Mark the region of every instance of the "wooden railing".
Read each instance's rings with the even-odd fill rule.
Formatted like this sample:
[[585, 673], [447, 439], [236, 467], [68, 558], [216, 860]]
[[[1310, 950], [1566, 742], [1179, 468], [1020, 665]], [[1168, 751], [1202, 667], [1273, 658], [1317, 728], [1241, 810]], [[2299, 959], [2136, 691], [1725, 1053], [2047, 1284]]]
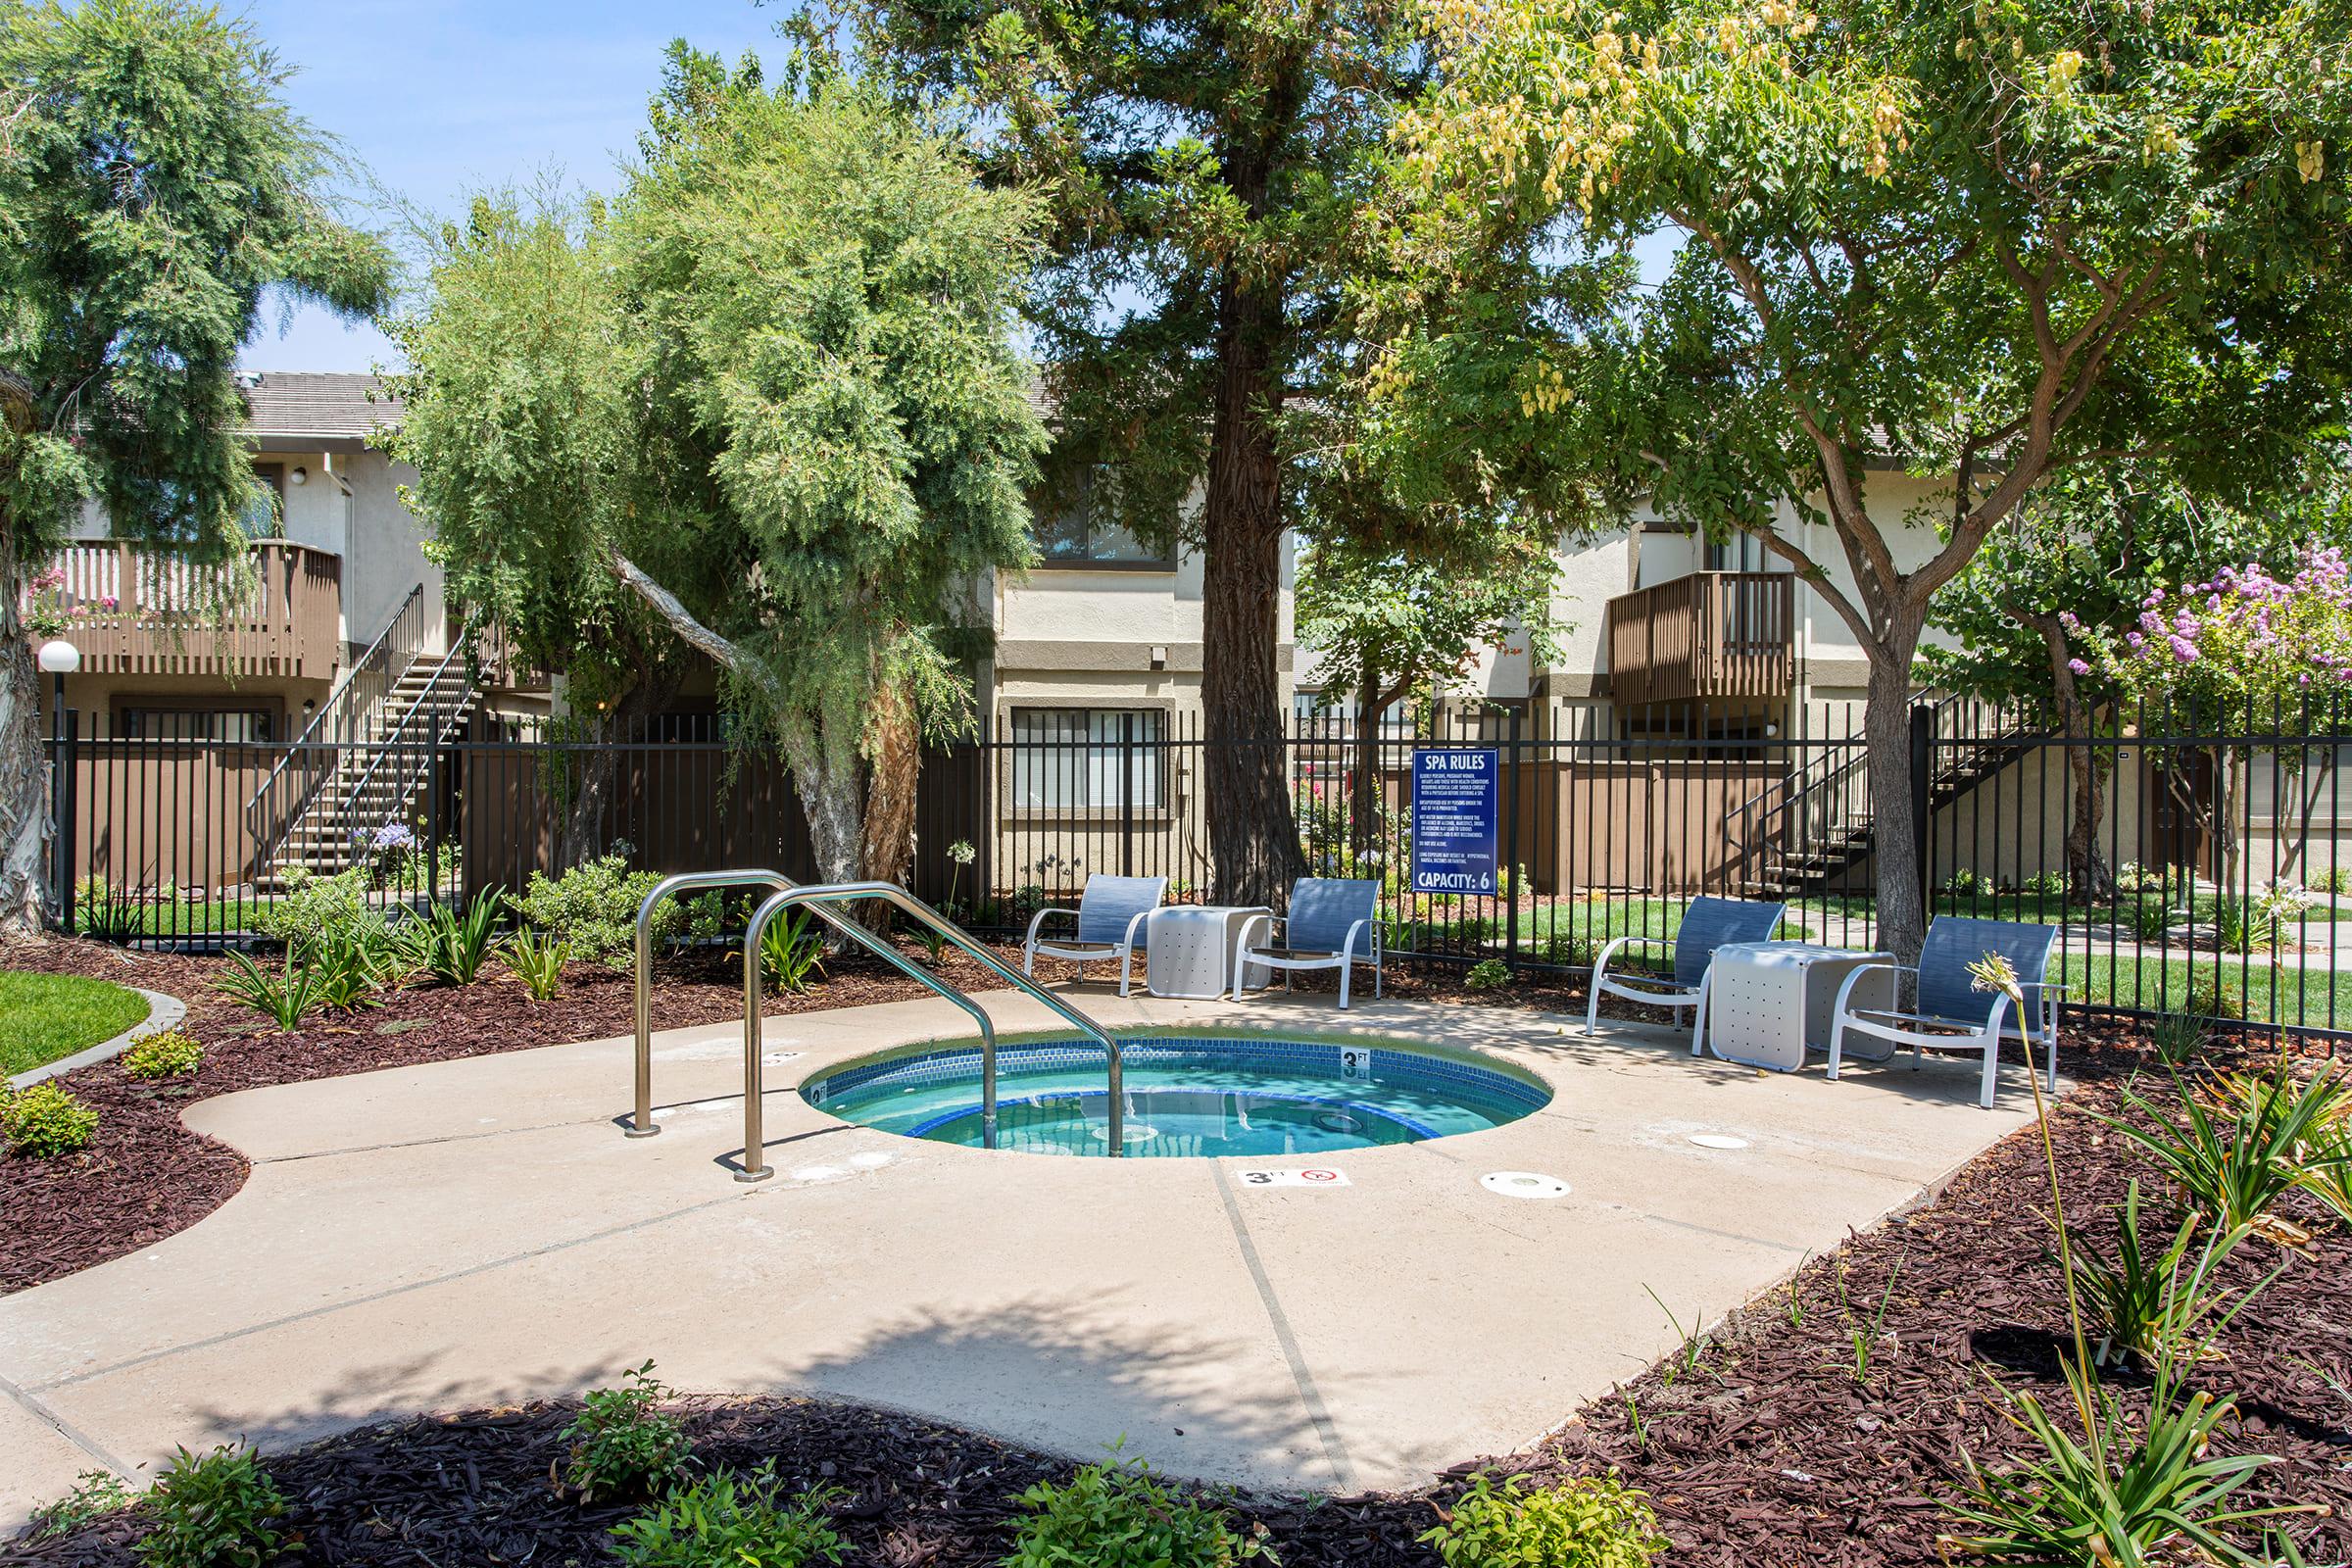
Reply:
[[197, 564], [166, 552], [141, 553], [125, 542], [72, 545], [53, 561], [64, 580], [52, 591], [69, 623], [65, 636], [79, 649], [85, 672], [121, 674], [275, 675], [323, 679], [333, 677], [342, 652], [339, 558], [332, 553], [280, 540], [263, 540], [252, 546], [253, 582], [241, 589], [226, 567]]
[[1608, 601], [1609, 691], [1620, 709], [1652, 704], [1785, 696], [1791, 690], [1793, 669], [1793, 575], [1786, 572], [1701, 572], [1681, 577]]

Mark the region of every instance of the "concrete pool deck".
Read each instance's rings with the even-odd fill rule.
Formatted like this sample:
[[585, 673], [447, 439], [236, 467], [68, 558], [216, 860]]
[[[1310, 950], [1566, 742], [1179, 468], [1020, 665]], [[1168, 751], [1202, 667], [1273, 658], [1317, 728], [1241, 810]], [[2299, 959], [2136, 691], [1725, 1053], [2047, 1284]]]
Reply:
[[[1173, 1472], [1257, 1486], [1346, 1490], [1415, 1485], [1436, 1469], [1529, 1443], [1678, 1342], [1651, 1290], [1688, 1324], [1718, 1318], [1844, 1237], [1903, 1206], [2033, 1113], [2021, 1070], [2005, 1069], [1998, 1108], [1979, 1110], [1969, 1061], [1774, 1076], [1688, 1055], [1688, 1035], [1620, 1024], [1588, 1041], [1578, 1019], [1512, 1009], [1275, 997], [1243, 1004], [1116, 998], [1094, 985], [1070, 993], [1115, 1028], [1210, 1021], [1416, 1037], [1492, 1053], [1540, 1074], [1556, 1092], [1546, 1108], [1494, 1131], [1319, 1158], [1349, 1180], [1328, 1190], [1247, 1186], [1242, 1173], [1301, 1160], [1068, 1160], [933, 1145], [834, 1121], [792, 1091], [816, 1070], [894, 1044], [969, 1035], [966, 1017], [927, 1000], [768, 1019], [767, 1183], [740, 1185], [740, 1025], [671, 1030], [656, 1037], [662, 1137], [626, 1140], [630, 1042], [607, 1040], [250, 1091], [195, 1104], [186, 1122], [247, 1153], [253, 1175], [223, 1207], [180, 1235], [85, 1272], [0, 1299], [0, 1531], [93, 1468], [151, 1466], [173, 1448], [247, 1437], [267, 1448], [398, 1414], [577, 1393], [653, 1357], [664, 1382], [692, 1391], [809, 1393], [901, 1407], [1082, 1457], [1116, 1440]], [[1501, 1169], [1556, 1174], [1573, 1189], [1554, 1200], [1498, 1197], [1478, 1180]], [[1045, 1008], [1007, 992], [986, 998], [1002, 1029], [1048, 1027]], [[1700, 1131], [1746, 1140], [1733, 1152], [1692, 1145]]]

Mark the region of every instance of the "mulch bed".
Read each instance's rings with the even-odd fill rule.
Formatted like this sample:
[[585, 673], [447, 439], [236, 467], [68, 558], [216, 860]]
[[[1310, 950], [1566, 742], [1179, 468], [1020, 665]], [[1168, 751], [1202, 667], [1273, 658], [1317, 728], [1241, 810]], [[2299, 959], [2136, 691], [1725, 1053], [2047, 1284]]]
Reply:
[[[193, 1101], [258, 1087], [627, 1034], [633, 1027], [633, 988], [628, 976], [590, 964], [571, 964], [559, 997], [538, 1004], [503, 971], [466, 988], [411, 985], [349, 1016], [318, 1013], [290, 1035], [209, 988], [224, 959], [133, 951], [74, 939], [0, 950], [0, 962], [13, 969], [90, 975], [175, 996], [189, 1004], [185, 1029], [206, 1047], [203, 1065], [192, 1078], [145, 1084], [107, 1060], [57, 1081], [100, 1111], [99, 1129], [91, 1145], [77, 1155], [47, 1159], [0, 1155], [0, 1296], [130, 1252], [188, 1227], [227, 1200], [241, 1186], [249, 1168], [236, 1151], [187, 1130], [178, 1115]], [[720, 957], [688, 957], [657, 965], [653, 1006], [659, 1027], [670, 1028], [741, 1018], [740, 970]], [[931, 993], [868, 956], [854, 954], [827, 959], [827, 974], [805, 995], [770, 997], [764, 1013], [776, 1015], [910, 999]], [[976, 963], [951, 956], [943, 967], [950, 979], [975, 987], [985, 983]]]
[[[1996, 1464], [2020, 1446], [2002, 1411], [2001, 1388], [2065, 1406], [2054, 1349], [2065, 1333], [2062, 1297], [2043, 1219], [2048, 1198], [2039, 1142], [2028, 1128], [1978, 1158], [1932, 1201], [1806, 1265], [1790, 1283], [1730, 1315], [1689, 1363], [1676, 1356], [1572, 1416], [1555, 1439], [1493, 1465], [1541, 1480], [1617, 1470], [1653, 1499], [1678, 1568], [1890, 1567], [1937, 1563], [1963, 1448]], [[420, 1417], [270, 1456], [267, 1467], [293, 1500], [294, 1561], [322, 1563], [595, 1563], [621, 1509], [582, 1506], [551, 1484], [569, 1404]], [[1071, 1465], [923, 1419], [803, 1399], [743, 1398], [690, 1401], [699, 1463], [743, 1466], [770, 1457], [790, 1484], [834, 1483], [850, 1493], [838, 1519], [860, 1566], [977, 1568], [1006, 1551], [1011, 1494]], [[2318, 1235], [2294, 1252], [2251, 1242], [2229, 1266], [2233, 1284], [2286, 1266], [2226, 1338], [2227, 1358], [2201, 1371], [2199, 1385], [2238, 1401], [2219, 1445], [2277, 1459], [2238, 1499], [2325, 1507], [2292, 1525], [2306, 1562], [2352, 1558], [2352, 1240], [2313, 1205], [2295, 1211]], [[2083, 1086], [2052, 1118], [2070, 1212], [2105, 1245], [2129, 1179], [2143, 1178], [2143, 1224], [2169, 1228], [2169, 1200], [2140, 1155], [2088, 1113], [2117, 1107], [2124, 1077], [2148, 1060], [2124, 1028], [2089, 1025], [2072, 1031], [2068, 1065]], [[1414, 1542], [1473, 1466], [1465, 1465], [1418, 1493], [1238, 1499], [1292, 1568], [1430, 1568], [1436, 1557]], [[127, 1564], [137, 1520], [118, 1517], [60, 1540], [0, 1546], [0, 1564]], [[569, 1039], [624, 1028], [628, 988], [614, 984], [614, 1014], [582, 1013], [557, 1031]], [[1867, 1376], [1856, 1375], [1853, 1339], [1886, 1303]], [[2277, 1046], [2256, 1040], [2215, 1048], [2215, 1056], [2264, 1062]], [[336, 1036], [325, 1049], [412, 1053], [400, 1036], [367, 1045]], [[2126, 1375], [2112, 1382], [2136, 1416], [2145, 1387]], [[467, 995], [466, 1020], [479, 1034], [498, 1013]], [[726, 1017], [733, 993], [714, 985], [710, 1017]], [[1394, 988], [1446, 994], [1444, 978]]]

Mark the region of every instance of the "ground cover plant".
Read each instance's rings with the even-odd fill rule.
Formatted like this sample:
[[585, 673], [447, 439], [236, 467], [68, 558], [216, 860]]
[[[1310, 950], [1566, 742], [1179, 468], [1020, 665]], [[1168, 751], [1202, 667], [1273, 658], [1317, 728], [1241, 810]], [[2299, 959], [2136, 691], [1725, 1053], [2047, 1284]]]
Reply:
[[142, 1022], [149, 1013], [145, 1000], [124, 987], [81, 977], [0, 971], [0, 1017], [7, 1018], [7, 1029], [0, 1032], [0, 1080], [32, 1069], [103, 1042]]

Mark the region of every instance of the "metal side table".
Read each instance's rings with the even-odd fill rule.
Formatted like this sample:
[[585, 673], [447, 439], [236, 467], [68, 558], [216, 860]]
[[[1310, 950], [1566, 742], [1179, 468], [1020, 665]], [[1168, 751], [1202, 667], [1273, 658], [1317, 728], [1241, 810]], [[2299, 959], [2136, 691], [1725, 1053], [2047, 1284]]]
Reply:
[[[1837, 995], [1848, 972], [1865, 963], [1895, 961], [1892, 953], [1824, 947], [1798, 942], [1726, 944], [1714, 952], [1698, 1026], [1714, 1055], [1725, 1060], [1786, 1073], [1803, 1067], [1807, 1049], [1826, 1051]], [[1886, 972], [1866, 976], [1856, 987], [1855, 1004], [1874, 1008], [1891, 1007], [1895, 974]]]
[[[1147, 988], [1153, 996], [1215, 1001], [1232, 988], [1231, 964], [1240, 929], [1245, 920], [1273, 913], [1263, 906], [1164, 906], [1150, 912], [1146, 927]], [[1258, 970], [1261, 983], [1266, 973]]]

